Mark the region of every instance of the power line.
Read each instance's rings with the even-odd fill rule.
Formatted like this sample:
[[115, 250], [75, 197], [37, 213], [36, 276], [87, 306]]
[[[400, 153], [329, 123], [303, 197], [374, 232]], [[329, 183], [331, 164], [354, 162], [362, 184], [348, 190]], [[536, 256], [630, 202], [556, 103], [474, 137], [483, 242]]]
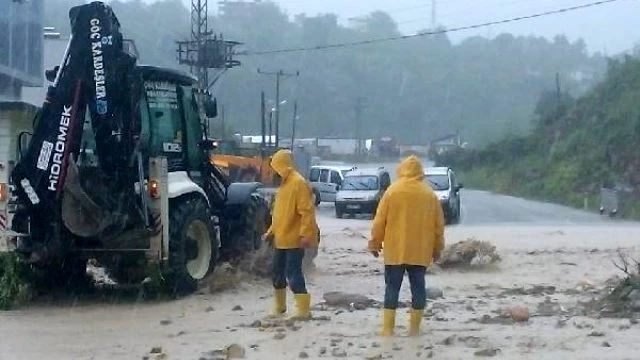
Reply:
[[278, 49], [273, 50], [255, 51], [237, 52], [236, 55], [262, 55], [308, 51], [323, 50], [337, 48], [342, 48], [400, 40], [455, 32], [514, 22], [568, 12], [611, 3], [620, 0], [602, 0], [594, 2], [534, 14], [516, 17], [500, 20], [446, 29], [426, 31], [413, 34], [383, 38], [371, 39], [359, 41], [314, 46]]
[[[482, 5], [478, 7], [483, 9], [479, 11], [472, 7], [467, 7], [463, 10], [454, 11], [438, 13], [438, 19], [447, 18], [452, 15], [456, 15], [473, 13], [474, 16], [480, 13], [487, 13], [483, 10], [492, 9], [499, 8], [511, 5], [518, 4], [527, 3], [531, 4], [530, 0], [517, 0], [508, 2], [492, 4], [488, 6], [485, 4], [473, 4], [476, 5]], [[407, 20], [403, 20], [396, 23], [398, 25], [408, 24], [409, 23], [421, 22], [431, 19], [426, 17], [420, 17]], [[552, 1], [557, 2], [557, 0]]]

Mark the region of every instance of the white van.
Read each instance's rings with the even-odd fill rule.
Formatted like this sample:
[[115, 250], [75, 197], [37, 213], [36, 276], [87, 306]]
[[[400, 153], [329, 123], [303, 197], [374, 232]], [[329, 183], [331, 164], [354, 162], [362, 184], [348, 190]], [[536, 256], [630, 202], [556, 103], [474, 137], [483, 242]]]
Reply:
[[355, 166], [339, 165], [315, 165], [310, 168], [309, 175], [309, 181], [313, 189], [315, 197], [315, 202], [316, 206], [323, 202], [335, 202], [337, 192], [346, 174], [356, 168]]

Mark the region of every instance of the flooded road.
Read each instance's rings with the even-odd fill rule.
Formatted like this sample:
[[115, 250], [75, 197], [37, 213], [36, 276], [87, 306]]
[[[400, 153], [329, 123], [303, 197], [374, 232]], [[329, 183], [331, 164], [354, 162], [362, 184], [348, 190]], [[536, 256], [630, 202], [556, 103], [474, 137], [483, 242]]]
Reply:
[[[37, 305], [0, 313], [0, 360], [44, 359], [227, 359], [223, 350], [234, 343], [243, 350], [245, 359], [372, 359], [473, 358], [476, 352], [486, 350], [500, 358], [555, 359], [630, 359], [640, 352], [637, 336], [640, 326], [626, 319], [602, 319], [577, 315], [573, 312], [579, 301], [589, 300], [609, 277], [621, 274], [612, 264], [619, 247], [640, 259], [640, 227], [637, 223], [611, 221], [600, 216], [562, 207], [464, 189], [462, 197], [462, 224], [447, 227], [445, 235], [448, 244], [472, 237], [494, 243], [503, 259], [495, 268], [481, 270], [445, 270], [427, 276], [428, 286], [442, 289], [444, 297], [430, 301], [422, 337], [415, 339], [405, 337], [407, 314], [399, 310], [397, 337], [385, 340], [377, 336], [381, 320], [381, 310], [373, 306], [358, 310], [323, 305], [323, 293], [335, 291], [355, 293], [377, 300], [383, 296], [382, 262], [366, 253], [366, 244], [370, 229], [370, 218], [336, 219], [332, 204], [322, 204], [317, 211], [323, 237], [316, 269], [308, 274], [315, 321], [267, 326], [262, 320], [271, 306], [271, 288], [268, 280], [246, 279], [235, 288], [212, 294], [206, 289], [186, 298], [173, 301], [100, 300]], [[526, 306], [532, 315], [527, 323], [511, 324], [492, 321], [503, 309], [515, 305]], [[410, 300], [406, 284], [402, 291], [402, 301]], [[512, 292], [513, 287], [523, 287], [524, 291]], [[290, 310], [295, 309], [289, 296]]]

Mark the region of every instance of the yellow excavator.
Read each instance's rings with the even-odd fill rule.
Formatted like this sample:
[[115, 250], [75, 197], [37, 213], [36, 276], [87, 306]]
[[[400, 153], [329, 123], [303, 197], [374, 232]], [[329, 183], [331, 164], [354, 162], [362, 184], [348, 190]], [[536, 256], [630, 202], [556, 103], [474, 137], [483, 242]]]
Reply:
[[279, 181], [277, 175], [270, 166], [271, 157], [278, 149], [272, 146], [264, 149], [260, 149], [260, 145], [248, 144], [244, 144], [240, 141], [236, 139], [218, 139], [213, 141], [216, 148], [211, 156], [211, 162], [227, 175], [231, 181], [240, 182], [259, 182], [268, 187], [275, 187], [279, 186]]

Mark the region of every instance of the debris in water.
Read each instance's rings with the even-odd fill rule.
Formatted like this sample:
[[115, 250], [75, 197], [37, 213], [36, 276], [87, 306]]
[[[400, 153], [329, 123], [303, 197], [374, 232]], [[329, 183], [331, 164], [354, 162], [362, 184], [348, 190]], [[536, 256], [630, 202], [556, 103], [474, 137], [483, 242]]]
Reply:
[[442, 253], [437, 265], [442, 268], [461, 267], [467, 266], [478, 267], [489, 265], [501, 261], [501, 258], [497, 252], [496, 247], [487, 241], [481, 241], [474, 238], [469, 239], [455, 243], [446, 247]]
[[492, 357], [497, 355], [500, 350], [501, 349], [495, 348], [489, 348], [481, 350], [474, 352], [475, 357], [476, 356], [487, 357]]
[[343, 349], [338, 348], [334, 348], [331, 353], [332, 356], [336, 358], [340, 358], [347, 357], [347, 354], [345, 350]]
[[360, 310], [375, 306], [378, 302], [363, 295], [358, 294], [335, 291], [336, 292], [328, 292], [323, 294], [323, 298], [328, 306], [336, 307], [340, 307], [348, 309], [355, 309]]
[[443, 296], [443, 291], [441, 288], [433, 287], [427, 287], [426, 291], [427, 299], [433, 300], [434, 299], [442, 298]]
[[589, 305], [593, 310], [597, 311], [600, 315], [610, 317], [628, 317], [632, 318], [634, 314], [640, 312], [640, 261], [628, 258], [625, 254], [619, 251], [619, 260], [613, 264], [620, 270], [625, 273], [626, 277], [610, 285], [612, 289], [598, 300]]
[[360, 232], [356, 230], [352, 229], [348, 227], [344, 227], [346, 228], [342, 229], [342, 233], [348, 237], [355, 238], [359, 238], [366, 239], [367, 237]]
[[240, 359], [245, 357], [245, 348], [238, 344], [230, 344], [225, 350], [225, 354], [226, 352], [227, 359]]
[[510, 307], [507, 311], [508, 313], [515, 322], [525, 322], [529, 320], [530, 316], [529, 310], [527, 307], [523, 306], [512, 306], [514, 307]]

